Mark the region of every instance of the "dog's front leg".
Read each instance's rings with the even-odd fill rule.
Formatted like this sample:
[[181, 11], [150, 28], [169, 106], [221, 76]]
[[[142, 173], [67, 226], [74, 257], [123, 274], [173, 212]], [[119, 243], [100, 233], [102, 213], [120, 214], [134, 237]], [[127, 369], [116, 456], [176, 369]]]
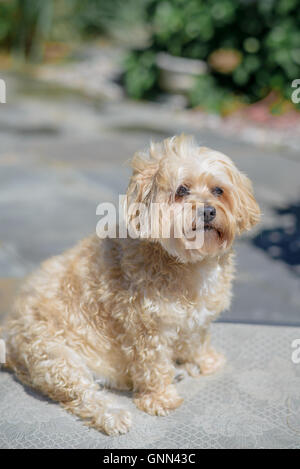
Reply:
[[193, 338], [183, 334], [182, 335], [178, 344], [177, 345], [177, 349], [179, 353], [176, 357], [178, 363], [184, 367], [190, 376], [196, 377], [200, 375], [200, 374], [207, 375], [211, 374], [219, 370], [225, 364], [225, 357], [220, 353], [214, 350], [210, 342], [210, 335], [207, 328], [199, 330], [198, 336], [194, 334]]
[[180, 406], [183, 400], [178, 394], [176, 388], [172, 383], [174, 376], [174, 367], [171, 360], [170, 353], [167, 346], [160, 341], [158, 336], [147, 335], [138, 338], [135, 344], [135, 358], [131, 368], [131, 374], [134, 386], [135, 393], [134, 402], [138, 408], [152, 415], [158, 415], [162, 416], [166, 415], [172, 410]]

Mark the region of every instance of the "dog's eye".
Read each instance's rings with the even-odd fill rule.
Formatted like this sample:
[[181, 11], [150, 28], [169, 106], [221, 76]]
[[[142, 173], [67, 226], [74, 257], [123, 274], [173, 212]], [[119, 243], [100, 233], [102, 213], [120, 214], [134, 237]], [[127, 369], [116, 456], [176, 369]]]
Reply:
[[181, 197], [182, 197], [189, 194], [189, 190], [186, 186], [182, 185], [178, 187], [176, 192], [176, 196]]
[[216, 196], [221, 196], [223, 193], [224, 192], [222, 188], [218, 187], [215, 187], [212, 191], [212, 193]]

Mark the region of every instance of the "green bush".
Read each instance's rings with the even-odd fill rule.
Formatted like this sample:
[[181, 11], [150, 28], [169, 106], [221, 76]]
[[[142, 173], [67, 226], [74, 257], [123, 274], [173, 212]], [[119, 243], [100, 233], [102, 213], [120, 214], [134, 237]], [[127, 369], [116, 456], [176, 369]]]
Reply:
[[[266, 96], [270, 90], [277, 90], [281, 96], [290, 99], [292, 91], [291, 84], [293, 79], [300, 78], [300, 0], [126, 0], [39, 0], [0, 0], [0, 46], [27, 60], [41, 60], [43, 56], [43, 47], [46, 40], [62, 41], [73, 44], [79, 39], [94, 37], [100, 34], [109, 34], [127, 46], [133, 42], [140, 46], [132, 50], [125, 63], [124, 84], [129, 95], [137, 99], [151, 98], [160, 92], [158, 70], [156, 64], [156, 53], [163, 51], [175, 56], [205, 60], [212, 66], [209, 75], [199, 77], [189, 95], [189, 101], [192, 106], [199, 105], [218, 112], [231, 107], [237, 99], [252, 103]], [[216, 66], [216, 51], [236, 53], [236, 65], [228, 71]]]
[[238, 51], [241, 60], [234, 69], [226, 73], [213, 67], [209, 75], [198, 79], [189, 97], [191, 105], [200, 105], [218, 111], [232, 99], [234, 94], [247, 101], [252, 102], [264, 97], [271, 89], [279, 91], [281, 95], [290, 99], [292, 90], [291, 85], [292, 80], [300, 77], [300, 0], [149, 0], [147, 7], [148, 20], [152, 26], [151, 46], [142, 51], [132, 51], [126, 63], [125, 81], [127, 92], [131, 97], [138, 98], [160, 91], [157, 71], [153, 62], [142, 66], [144, 57], [153, 57], [156, 52], [164, 51], [175, 56], [202, 59], [209, 62], [213, 52], [221, 49]]
[[50, 30], [52, 17], [53, 0], [4, 0], [0, 2], [0, 46], [9, 50], [22, 57], [40, 58], [42, 52], [43, 42]]

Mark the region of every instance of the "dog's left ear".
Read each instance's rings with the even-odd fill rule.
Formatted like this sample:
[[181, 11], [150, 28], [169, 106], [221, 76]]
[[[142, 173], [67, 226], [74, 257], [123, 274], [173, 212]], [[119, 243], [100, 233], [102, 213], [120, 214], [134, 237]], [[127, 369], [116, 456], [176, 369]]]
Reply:
[[261, 213], [258, 204], [255, 199], [253, 192], [252, 184], [248, 177], [244, 174], [238, 171], [236, 171], [234, 175], [234, 183], [237, 214], [237, 225], [240, 233], [246, 230], [250, 230], [251, 228], [259, 222]]

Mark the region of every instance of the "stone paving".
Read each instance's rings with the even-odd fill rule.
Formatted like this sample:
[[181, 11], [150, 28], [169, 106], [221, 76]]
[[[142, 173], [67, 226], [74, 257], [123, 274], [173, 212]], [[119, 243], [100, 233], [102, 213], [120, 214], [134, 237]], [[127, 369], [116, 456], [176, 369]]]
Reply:
[[245, 236], [237, 242], [237, 275], [234, 300], [230, 311], [223, 314], [220, 320], [275, 324], [300, 325], [299, 256], [299, 221], [300, 187], [299, 182], [300, 158], [299, 151], [282, 147], [265, 147], [244, 143], [238, 138], [225, 136], [211, 129], [199, 129], [183, 118], [180, 112], [157, 104], [129, 102], [124, 99], [115, 101], [88, 98], [31, 82], [30, 93], [25, 92], [17, 79], [7, 75], [8, 103], [0, 107], [0, 314], [8, 311], [20, 281], [45, 258], [59, 253], [87, 234], [95, 231], [97, 221], [96, 206], [103, 201], [117, 202], [118, 193], [124, 193], [130, 172], [127, 163], [135, 150], [145, 148], [151, 139], [157, 140], [180, 132], [193, 133], [199, 142], [227, 153], [252, 179], [263, 213], [263, 221], [250, 236]]

